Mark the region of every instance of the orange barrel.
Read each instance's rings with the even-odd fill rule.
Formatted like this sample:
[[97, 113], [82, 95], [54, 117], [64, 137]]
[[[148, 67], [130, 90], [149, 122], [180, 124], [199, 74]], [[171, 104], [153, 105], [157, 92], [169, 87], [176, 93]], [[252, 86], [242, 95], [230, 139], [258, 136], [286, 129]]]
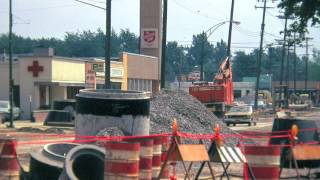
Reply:
[[[244, 153], [249, 165], [252, 169], [254, 175], [257, 180], [260, 179], [264, 179], [273, 180], [279, 179], [280, 165], [280, 154], [281, 150], [280, 147], [272, 146], [245, 146], [244, 149]], [[244, 170], [248, 172], [248, 168]]]
[[153, 149], [153, 141], [152, 139], [140, 138], [133, 138], [135, 139], [130, 139], [126, 141], [133, 142], [139, 142], [140, 144], [140, 155], [139, 172], [139, 180], [151, 180], [152, 178], [152, 167]]
[[[166, 160], [167, 156], [167, 154], [169, 147], [170, 143], [169, 145], [169, 137], [165, 136], [162, 139], [162, 150], [161, 161], [162, 161], [161, 165], [163, 165], [165, 160]], [[161, 178], [169, 178], [170, 162], [171, 161], [168, 161], [166, 167], [165, 167], [161, 176]]]
[[15, 139], [11, 137], [0, 138], [0, 179], [3, 180], [12, 180], [19, 179], [19, 175], [20, 169], [19, 164], [17, 159], [16, 148], [16, 143], [17, 145], [16, 139]]
[[160, 137], [153, 137], [153, 141], [154, 141], [153, 146], [153, 150], [152, 167], [152, 179], [154, 180], [158, 178], [161, 168], [161, 161], [162, 147], [163, 137], [159, 136]]
[[104, 179], [113, 180], [138, 180], [139, 178], [139, 159], [140, 147], [140, 143], [122, 142], [107, 142], [105, 148], [106, 148], [105, 163]]

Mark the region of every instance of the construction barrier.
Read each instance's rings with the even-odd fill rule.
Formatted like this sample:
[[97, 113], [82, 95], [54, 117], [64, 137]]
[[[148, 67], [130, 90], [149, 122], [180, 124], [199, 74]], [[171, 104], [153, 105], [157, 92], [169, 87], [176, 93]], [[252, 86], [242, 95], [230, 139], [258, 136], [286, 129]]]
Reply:
[[110, 180], [138, 180], [139, 178], [139, 161], [140, 147], [140, 143], [118, 142], [107, 142], [105, 147], [106, 149], [105, 161], [105, 165], [104, 178]]
[[11, 137], [5, 137], [0, 139], [0, 179], [3, 180], [19, 180], [20, 167], [17, 159], [16, 146], [16, 139], [15, 139]]
[[151, 139], [138, 138], [136, 139], [131, 139], [127, 141], [132, 142], [136, 142], [140, 143], [140, 154], [139, 171], [139, 180], [151, 180], [152, 178], [152, 168], [153, 150], [153, 140]]
[[[266, 146], [244, 146], [244, 154], [246, 158], [249, 165], [252, 169], [254, 176], [257, 180], [262, 179], [275, 180], [279, 179], [280, 165], [280, 147], [278, 147], [272, 146], [274, 147]], [[248, 169], [245, 165], [244, 171], [247, 171], [243, 173], [247, 173]]]
[[[18, 136], [24, 136], [20, 139], [27, 139], [27, 137], [32, 137], [32, 141], [23, 140], [16, 143], [15, 141], [7, 143], [9, 146], [2, 140], [0, 144], [1, 155], [0, 162], [0, 173], [4, 174], [2, 162], [4, 156], [3, 152], [11, 151], [12, 159], [16, 158], [15, 150], [15, 144], [22, 146], [26, 146], [38, 144], [57, 143], [87, 143], [102, 142], [105, 147], [106, 151], [104, 174], [105, 179], [144, 179], [142, 178], [150, 179], [150, 166], [152, 171], [151, 179], [157, 179], [159, 175], [161, 167], [164, 167], [162, 173], [162, 177], [166, 178], [170, 177], [169, 170], [173, 169], [170, 161], [175, 161], [175, 153], [171, 158], [167, 158], [168, 145], [170, 138], [175, 137], [179, 143], [179, 138], [184, 139], [207, 141], [215, 140], [218, 144], [219, 142], [215, 134], [192, 134], [178, 131], [171, 134], [154, 134], [146, 136], [83, 136], [72, 134], [35, 134], [11, 133]], [[243, 147], [243, 152], [257, 179], [277, 179], [279, 176], [279, 169], [281, 149], [286, 148], [290, 149], [293, 148], [291, 130], [282, 130], [271, 132], [241, 132], [241, 134], [220, 134], [222, 140], [234, 139], [235, 137], [239, 142], [239, 148]], [[256, 145], [244, 144], [244, 140], [253, 138], [257, 139], [261, 138], [266, 139], [283, 139], [289, 143], [281, 144]], [[317, 134], [318, 128], [304, 128], [299, 130], [297, 137], [297, 144], [302, 145], [320, 144], [317, 140], [305, 142], [299, 141], [299, 136], [310, 131]], [[232, 157], [238, 157], [236, 148], [221, 146], [222, 156], [236, 154]], [[181, 144], [179, 152], [184, 153], [184, 150], [189, 150], [187, 144]], [[153, 141], [153, 146], [148, 143], [144, 144], [140, 139], [147, 142], [148, 140]], [[19, 166], [17, 162], [16, 167], [16, 172], [19, 172]], [[166, 165], [162, 162], [167, 159]], [[194, 149], [198, 150], [200, 146]], [[223, 154], [223, 151], [228, 152]], [[134, 143], [136, 141], [139, 143]], [[200, 158], [198, 159], [205, 160]]]
[[[162, 140], [162, 148], [161, 161], [161, 165], [162, 167], [167, 156], [170, 143], [170, 138], [165, 136], [164, 136]], [[171, 162], [168, 162], [169, 165], [166, 165], [166, 167], [164, 167], [163, 174], [162, 172], [161, 178], [169, 178], [170, 168], [170, 166], [169, 166]]]
[[159, 136], [160, 137], [154, 137], [153, 139], [154, 143], [153, 146], [153, 150], [152, 167], [152, 180], [156, 180], [157, 179], [161, 169], [161, 159], [162, 147], [163, 137]]

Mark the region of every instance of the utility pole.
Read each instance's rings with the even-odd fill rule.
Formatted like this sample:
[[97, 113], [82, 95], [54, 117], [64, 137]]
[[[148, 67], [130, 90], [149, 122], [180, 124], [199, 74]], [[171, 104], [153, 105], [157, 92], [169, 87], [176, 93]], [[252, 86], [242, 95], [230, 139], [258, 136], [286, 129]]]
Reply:
[[106, 31], [105, 48], [105, 87], [106, 89], [110, 89], [111, 88], [110, 73], [110, 68], [111, 50], [111, 0], [106, 0]]
[[201, 53], [200, 57], [201, 55], [200, 60], [201, 58], [200, 67], [200, 81], [203, 81], [204, 80], [203, 75], [204, 73], [203, 72], [204, 58], [205, 58], [204, 51], [204, 47], [206, 36], [204, 31], [201, 35], [202, 42], [201, 43], [201, 50], [200, 55]]
[[255, 97], [254, 108], [257, 109], [258, 107], [258, 98], [260, 78], [261, 65], [261, 61], [263, 49], [263, 41], [264, 35], [265, 21], [265, 17], [267, 5], [267, 0], [264, 0], [263, 12], [263, 16], [262, 20], [261, 29], [260, 46], [259, 57], [258, 55], [257, 72], [256, 86], [255, 91]]
[[[286, 43], [287, 29], [287, 25], [288, 17], [286, 13], [285, 14], [285, 21], [284, 34], [283, 41], [282, 56], [281, 60], [280, 75], [280, 86], [279, 99], [282, 99], [282, 92], [283, 86], [282, 88], [283, 83], [284, 63], [286, 51]], [[279, 105], [281, 106], [281, 102]]]
[[309, 51], [308, 51], [310, 46], [312, 45], [309, 45], [309, 40], [311, 40], [314, 38], [306, 37], [305, 36], [306, 44], [306, 51], [305, 66], [305, 90], [307, 93], [308, 85], [308, 67], [309, 55]]
[[163, 22], [162, 27], [163, 25], [162, 34], [162, 44], [161, 61], [161, 82], [160, 86], [162, 88], [160, 89], [165, 88], [165, 74], [166, 56], [166, 45], [167, 27], [167, 12], [168, 0], [163, 0]]
[[14, 117], [13, 116], [13, 85], [14, 85], [12, 65], [12, 55], [13, 51], [12, 42], [12, 25], [13, 21], [12, 16], [12, 0], [9, 0], [9, 101], [10, 107], [9, 111], [10, 115], [10, 121], [9, 128], [13, 128], [14, 127], [13, 122]]
[[285, 78], [287, 87], [289, 88], [289, 65], [290, 51], [290, 45], [291, 41], [290, 43], [291, 40], [289, 35], [287, 45], [287, 50], [286, 65], [286, 71]]
[[293, 71], [294, 86], [294, 94], [296, 94], [296, 72], [297, 74], [296, 69], [297, 60], [296, 51], [296, 33], [294, 33], [293, 48], [294, 46], [294, 71], [293, 69], [294, 73]]
[[227, 51], [227, 57], [231, 57], [231, 46], [232, 30], [233, 20], [234, 4], [234, 0], [232, 0], [231, 9], [230, 15], [229, 26], [228, 42]]

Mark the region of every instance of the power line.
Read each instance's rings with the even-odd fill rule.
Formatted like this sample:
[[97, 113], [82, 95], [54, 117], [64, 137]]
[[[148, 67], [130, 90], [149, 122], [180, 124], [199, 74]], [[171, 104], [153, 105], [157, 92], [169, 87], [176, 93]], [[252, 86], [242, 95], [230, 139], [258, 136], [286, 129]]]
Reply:
[[200, 13], [200, 10], [194, 10], [191, 8], [185, 5], [180, 3], [176, 0], [171, 1], [173, 2], [180, 7], [186, 10], [187, 11], [188, 11], [195, 15], [201, 16], [208, 19], [216, 20], [221, 21], [222, 19], [215, 18], [207, 15], [208, 14], [204, 14]]
[[93, 4], [89, 3], [79, 0], [75, 0], [73, 1], [79, 2], [83, 4], [84, 4], [97, 8], [104, 10], [105, 10], [107, 9]]
[[[59, 8], [64, 8], [73, 7], [76, 5], [72, 4], [74, 5], [62, 5], [56, 6], [42, 7], [36, 8], [20, 9], [14, 11], [16, 12], [21, 12], [34, 11], [45, 10]], [[7, 11], [0, 11], [0, 13], [7, 13]]]

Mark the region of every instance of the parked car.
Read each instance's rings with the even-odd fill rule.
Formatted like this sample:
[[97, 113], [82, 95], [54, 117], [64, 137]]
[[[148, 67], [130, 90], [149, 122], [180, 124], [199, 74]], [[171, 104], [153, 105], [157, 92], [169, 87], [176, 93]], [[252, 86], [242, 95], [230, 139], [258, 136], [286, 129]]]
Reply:
[[248, 124], [250, 127], [253, 123], [253, 125], [256, 125], [256, 123], [253, 118], [253, 110], [252, 106], [245, 105], [243, 106], [234, 106], [226, 113], [224, 118], [223, 120], [226, 124], [228, 127], [231, 123], [232, 124], [235, 126], [237, 124]]
[[[265, 109], [267, 106], [263, 100], [258, 100], [257, 103], [257, 107], [260, 109]], [[253, 107], [254, 107], [254, 103], [256, 102], [252, 101], [251, 102], [249, 105]]]
[[[10, 114], [9, 109], [10, 111], [10, 105], [9, 101], [5, 101], [1, 100], [0, 103], [0, 114], [2, 114], [2, 120], [5, 121], [9, 120], [10, 118]], [[20, 108], [14, 106], [13, 109], [13, 118], [15, 119], [19, 119], [21, 111], [20, 112]]]

